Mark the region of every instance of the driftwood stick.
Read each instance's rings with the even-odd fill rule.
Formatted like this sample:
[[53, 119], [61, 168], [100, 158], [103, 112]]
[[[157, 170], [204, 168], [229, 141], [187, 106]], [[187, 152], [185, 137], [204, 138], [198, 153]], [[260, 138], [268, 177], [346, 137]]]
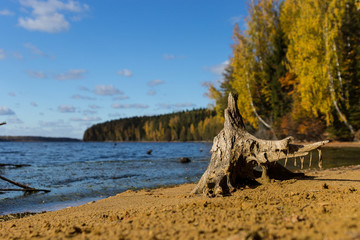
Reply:
[[1, 122], [0, 125], [5, 125], [7, 123], [5, 122]]
[[32, 189], [0, 189], [0, 192], [13, 191], [18, 191], [33, 192], [43, 191], [46, 192], [50, 192], [50, 190], [42, 189], [36, 189], [30, 188]]
[[39, 191], [50, 192], [50, 190], [42, 189], [40, 189], [32, 188], [23, 184], [13, 181], [2, 176], [0, 176], [0, 180], [1, 179], [17, 186], [21, 187], [22, 189], [13, 190], [7, 189], [0, 189], [0, 191], [20, 191], [35, 192]]
[[25, 189], [34, 189], [26, 185], [13, 181], [2, 176], [0, 176], [0, 180], [1, 179], [15, 185]]

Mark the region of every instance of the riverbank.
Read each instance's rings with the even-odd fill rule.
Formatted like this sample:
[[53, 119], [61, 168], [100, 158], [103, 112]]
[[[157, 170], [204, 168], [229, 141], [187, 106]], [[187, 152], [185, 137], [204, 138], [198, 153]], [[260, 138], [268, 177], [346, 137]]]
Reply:
[[352, 166], [320, 171], [311, 171], [306, 174], [313, 179], [278, 181], [252, 189], [248, 188], [238, 191], [229, 197], [208, 198], [201, 196], [189, 196], [189, 192], [194, 188], [195, 184], [187, 184], [169, 188], [162, 188], [151, 190], [127, 191], [118, 195], [84, 205], [8, 221], [0, 223], [0, 239], [27, 239], [33, 237], [51, 239], [61, 239], [72, 237], [79, 239], [230, 239], [351, 239], [360, 238], [360, 166]]

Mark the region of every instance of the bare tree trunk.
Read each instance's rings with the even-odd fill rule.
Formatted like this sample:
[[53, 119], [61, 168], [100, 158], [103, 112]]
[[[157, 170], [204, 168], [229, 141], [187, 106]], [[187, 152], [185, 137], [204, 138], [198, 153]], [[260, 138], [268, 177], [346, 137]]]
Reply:
[[351, 132], [352, 136], [355, 136], [355, 132], [352, 126], [347, 120], [345, 116], [341, 111], [338, 105], [338, 103], [336, 97], [335, 89], [334, 85], [334, 81], [333, 76], [331, 72], [331, 60], [328, 51], [328, 33], [327, 20], [326, 18], [325, 27], [324, 37], [325, 43], [325, 55], [327, 58], [327, 72], [329, 80], [329, 85], [331, 98], [333, 102], [335, 109], [337, 112], [340, 118]]
[[249, 79], [248, 78], [248, 74], [246, 74], [246, 82], [247, 90], [249, 95], [249, 99], [252, 110], [254, 114], [258, 120], [260, 122], [267, 128], [271, 131], [275, 139], [277, 139], [277, 137], [271, 125], [267, 124], [261, 117], [257, 112], [257, 111], [254, 104], [252, 96], [250, 89]]
[[237, 107], [237, 96], [230, 93], [228, 100], [228, 106], [225, 110], [225, 118], [224, 127], [214, 139], [211, 151], [212, 155], [209, 165], [199, 182], [192, 192], [194, 194], [202, 193], [211, 197], [219, 195], [227, 195], [250, 181], [254, 181], [256, 177], [254, 171], [254, 167], [258, 165], [263, 169], [262, 174], [262, 180], [268, 180], [269, 178], [288, 179], [297, 175], [291, 172], [276, 162], [281, 159], [299, 157], [307, 155], [310, 150], [317, 149], [329, 141], [324, 141], [306, 145], [289, 144], [293, 139], [291, 136], [281, 140], [272, 141], [259, 139], [247, 132], [241, 116]]

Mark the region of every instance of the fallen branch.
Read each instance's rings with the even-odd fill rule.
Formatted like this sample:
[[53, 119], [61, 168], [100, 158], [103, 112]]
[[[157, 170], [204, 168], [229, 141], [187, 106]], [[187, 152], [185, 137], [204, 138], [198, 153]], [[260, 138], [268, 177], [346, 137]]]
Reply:
[[27, 189], [9, 189], [5, 188], [7, 189], [0, 189], [0, 192], [13, 191], [18, 191], [33, 192], [43, 191], [46, 192], [50, 192], [50, 190], [44, 189], [37, 189], [33, 188]]
[[[0, 176], [0, 180], [1, 179], [8, 182], [12, 184], [20, 187], [24, 189], [15, 190], [18, 191], [39, 191], [50, 192], [50, 190], [40, 189], [32, 188], [26, 185], [13, 181], [2, 176]], [[14, 191], [12, 190], [6, 190], [9, 191]]]

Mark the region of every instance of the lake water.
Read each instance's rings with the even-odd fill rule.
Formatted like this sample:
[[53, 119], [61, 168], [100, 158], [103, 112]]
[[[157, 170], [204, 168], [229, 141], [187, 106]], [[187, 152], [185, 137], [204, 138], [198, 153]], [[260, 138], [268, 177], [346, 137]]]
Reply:
[[[75, 206], [110, 196], [131, 189], [151, 188], [193, 182], [198, 181], [206, 169], [211, 156], [210, 151], [212, 143], [168, 143], [164, 142], [154, 143], [125, 142], [119, 143], [102, 142], [98, 143], [78, 142], [65, 143], [39, 142], [0, 142], [0, 164], [24, 164], [31, 165], [18, 168], [9, 166], [0, 168], [0, 175], [20, 183], [27, 184], [32, 187], [51, 190], [51, 193], [41, 193], [25, 194], [21, 192], [8, 192], [0, 194], [0, 215], [4, 214], [29, 211], [31, 212], [50, 211], [70, 206]], [[323, 167], [326, 168], [360, 164], [360, 149], [354, 148], [324, 148], [323, 153], [324, 158]], [[4, 181], [0, 180], [0, 188], [18, 188]], [[182, 157], [187, 157], [191, 159], [190, 163], [182, 164], [178, 161]], [[297, 167], [293, 167], [293, 161], [288, 161], [288, 167], [292, 169], [299, 169], [300, 161], [297, 161]], [[317, 167], [317, 152], [314, 152], [312, 168]], [[147, 154], [148, 149], [153, 150], [151, 155]], [[305, 161], [305, 166], [309, 164]]]

